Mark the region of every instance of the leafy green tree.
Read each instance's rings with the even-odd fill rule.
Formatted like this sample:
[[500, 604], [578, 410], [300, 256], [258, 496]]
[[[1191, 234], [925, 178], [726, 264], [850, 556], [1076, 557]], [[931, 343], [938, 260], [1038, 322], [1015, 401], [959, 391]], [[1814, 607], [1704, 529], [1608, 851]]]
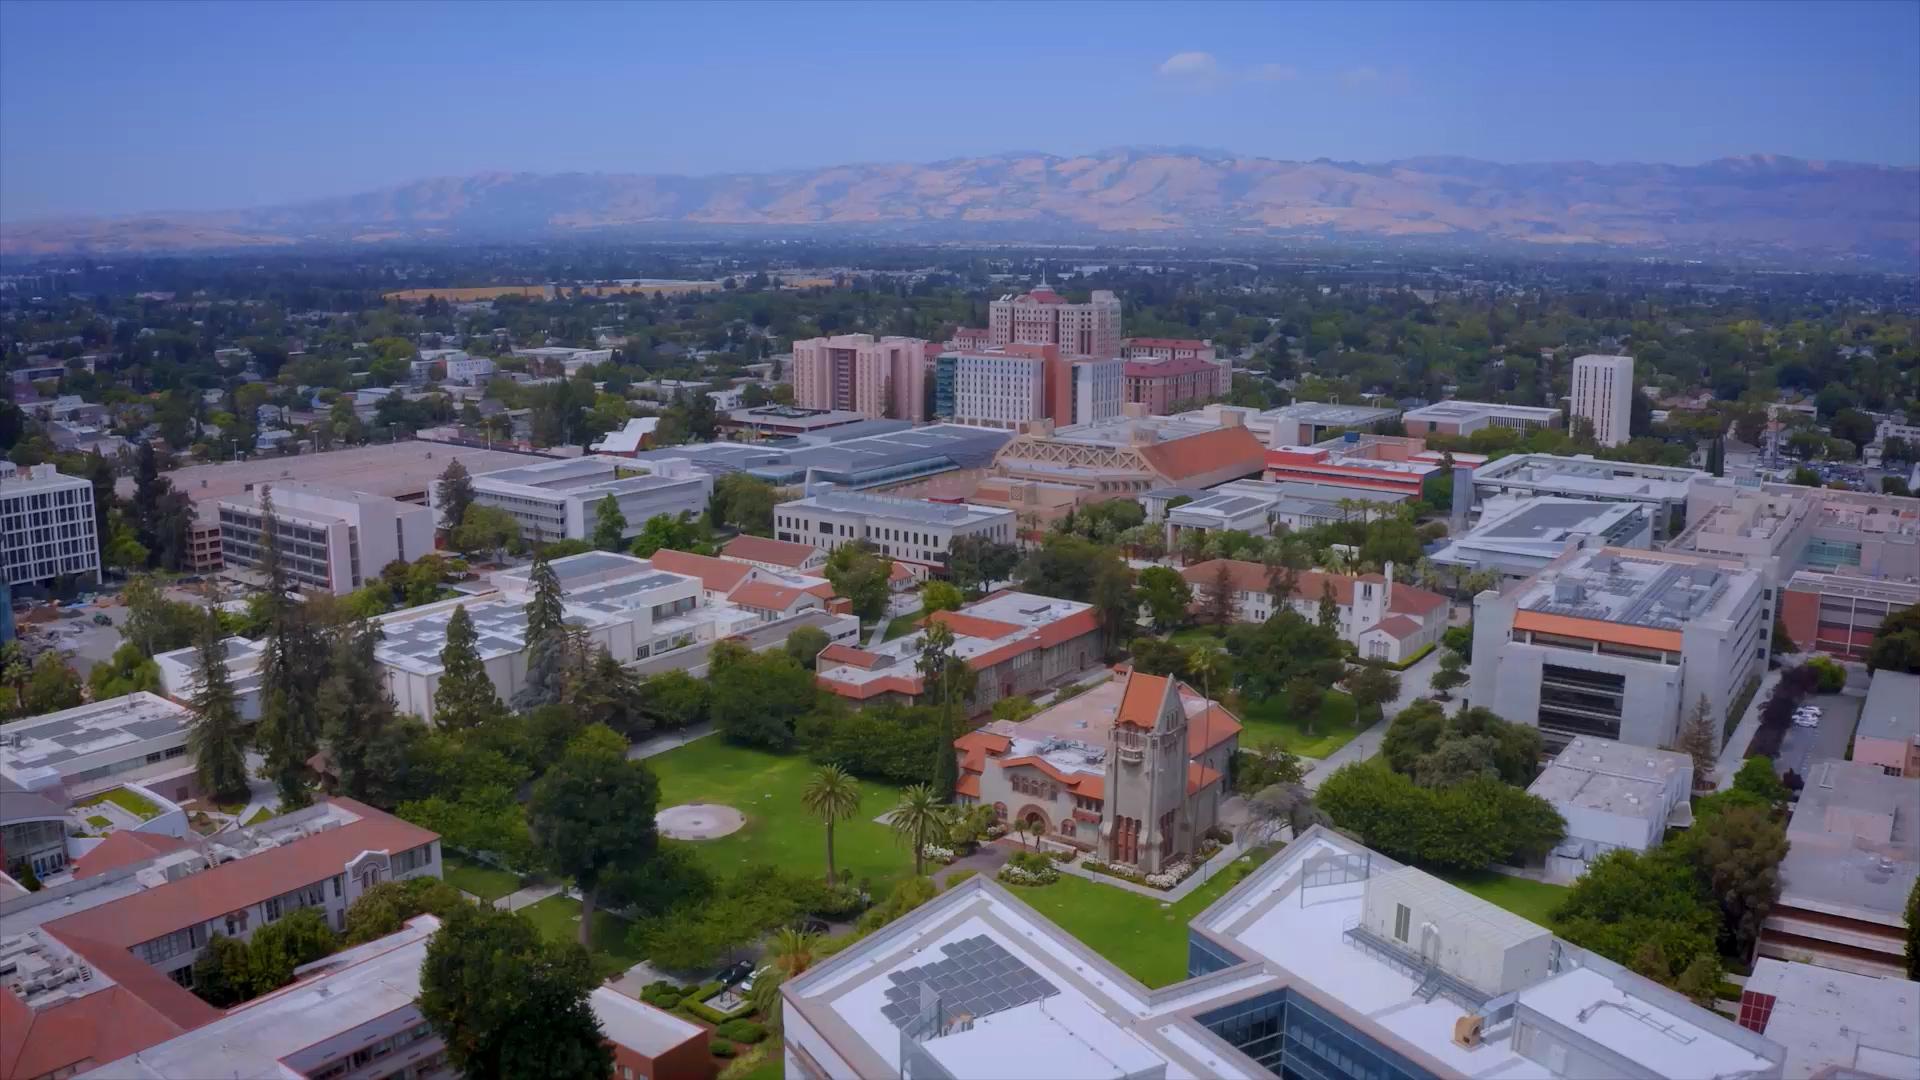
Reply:
[[383, 633], [378, 624], [364, 621], [349, 625], [336, 635], [329, 675], [318, 697], [319, 728], [334, 774], [345, 792], [358, 798], [370, 789], [369, 775], [372, 770], [372, 757], [381, 733], [397, 722], [397, 708], [374, 654]]
[[832, 642], [825, 631], [815, 626], [808, 625], [799, 627], [790, 633], [784, 645], [784, 650], [788, 656], [807, 670], [815, 670], [818, 654]]
[[1773, 761], [1765, 757], [1753, 756], [1744, 760], [1733, 781], [1733, 789], [1753, 796], [1770, 807], [1783, 805], [1789, 797], [1789, 792], [1776, 774]]
[[206, 950], [195, 962], [192, 969], [193, 992], [216, 1008], [227, 1008], [240, 1003], [252, 996], [251, 951], [248, 944], [238, 938], [216, 933], [209, 939]]
[[1225, 559], [1215, 560], [1213, 573], [1205, 586], [1201, 602], [1203, 620], [1213, 626], [1224, 626], [1233, 622], [1235, 607], [1235, 589], [1230, 562]]
[[930, 785], [918, 784], [906, 788], [888, 816], [888, 825], [899, 840], [912, 848], [914, 855], [914, 874], [921, 877], [924, 869], [925, 848], [944, 836], [946, 799]]
[[595, 521], [592, 537], [592, 546], [600, 551], [619, 552], [626, 547], [625, 533], [628, 524], [615, 496], [607, 495], [596, 504]]
[[1920, 981], [1920, 879], [1916, 881], [1905, 906], [1905, 920], [1907, 928], [1904, 958], [1907, 979]]
[[1457, 653], [1449, 650], [1441, 656], [1438, 669], [1430, 680], [1431, 687], [1444, 699], [1449, 698], [1451, 691], [1468, 682], [1470, 678], [1464, 670], [1464, 659]]
[[704, 531], [693, 520], [690, 514], [683, 512], [678, 518], [662, 514], [649, 518], [629, 546], [630, 553], [645, 558], [662, 549], [685, 551], [701, 554], [711, 554], [711, 548]]
[[1690, 866], [1664, 845], [1644, 853], [1618, 848], [1595, 859], [1568, 893], [1565, 901], [1552, 917], [1552, 928], [1563, 938], [1627, 966], [1648, 977], [1672, 986], [1698, 956], [1714, 956], [1721, 918], [1711, 898], [1704, 894]]
[[1022, 557], [1016, 545], [995, 541], [981, 535], [956, 538], [950, 545], [947, 557], [947, 567], [950, 580], [968, 594], [978, 594], [994, 583], [1011, 578]]
[[523, 710], [558, 702], [564, 693], [564, 680], [570, 645], [561, 587], [550, 562], [542, 553], [536, 552], [530, 572], [532, 598], [525, 608], [526, 625], [525, 636], [527, 667], [524, 683], [513, 699], [515, 706]]
[[475, 492], [469, 472], [459, 458], [452, 459], [441, 475], [435, 487], [435, 501], [441, 512], [441, 527], [451, 533], [465, 522], [468, 509], [474, 505]]
[[1699, 790], [1710, 786], [1712, 772], [1716, 764], [1718, 735], [1714, 724], [1709, 700], [1703, 692], [1679, 732], [1675, 749], [1689, 756], [1692, 762], [1694, 790]]
[[586, 951], [578, 945], [547, 945], [530, 922], [514, 913], [465, 906], [452, 913], [430, 941], [421, 971], [420, 1012], [445, 1043], [450, 1064], [468, 1080], [501, 1080], [534, 1075], [561, 1080], [605, 1080], [613, 1072], [613, 1055], [588, 999], [598, 982]]
[[494, 854], [510, 865], [525, 868], [533, 866], [535, 854], [529, 837], [525, 811], [515, 797], [513, 788], [487, 785], [452, 790], [401, 803], [397, 809], [397, 816], [440, 834], [448, 846], [461, 850]]
[[484, 552], [495, 556], [502, 551], [517, 551], [524, 547], [519, 522], [508, 512], [500, 508], [479, 503], [472, 503], [466, 508], [457, 527], [452, 530], [449, 540], [453, 547], [464, 554]]
[[783, 654], [756, 654], [735, 643], [725, 642], [716, 645], [710, 654], [709, 677], [710, 697], [709, 712], [717, 728], [729, 741], [783, 752], [794, 744], [796, 723], [812, 708], [818, 693], [811, 674]]
[[833, 584], [835, 593], [850, 603], [854, 612], [864, 623], [872, 624], [886, 615], [891, 586], [892, 561], [863, 543], [844, 544], [832, 552], [823, 571], [824, 576]]
[[[947, 729], [938, 708], [918, 705], [882, 704], [852, 710], [830, 695], [822, 695], [818, 706], [800, 719], [795, 732], [814, 762], [838, 765], [856, 776], [892, 784], [909, 784], [927, 780], [930, 764], [942, 750], [942, 733]], [[945, 743], [947, 752], [952, 754], [951, 742]]]
[[1338, 634], [1338, 605], [1332, 579], [1329, 577], [1323, 581], [1322, 593], [1318, 601], [1316, 624], [1323, 630]]
[[1887, 670], [1920, 675], [1920, 603], [1888, 615], [1876, 631], [1866, 658], [1869, 671]]
[[334, 953], [339, 945], [339, 939], [328, 925], [324, 912], [316, 908], [302, 908], [257, 930], [248, 942], [248, 967], [251, 997], [266, 994], [292, 982], [295, 968]]
[[505, 710], [477, 652], [477, 631], [463, 604], [457, 607], [448, 620], [445, 642], [439, 656], [442, 674], [437, 685], [434, 702], [434, 723], [442, 729], [452, 731], [469, 731], [485, 726], [504, 714]]
[[1145, 674], [1160, 675], [1172, 675], [1183, 679], [1187, 677], [1187, 665], [1190, 653], [1174, 642], [1161, 638], [1141, 636], [1134, 638], [1129, 648], [1133, 669]]
[[1185, 579], [1176, 571], [1166, 567], [1152, 566], [1140, 572], [1138, 589], [1141, 601], [1149, 610], [1155, 629], [1164, 633], [1184, 625], [1189, 616], [1189, 609], [1193, 601], [1192, 591]]
[[928, 614], [943, 611], [957, 611], [965, 604], [965, 598], [958, 587], [946, 581], [931, 578], [922, 584], [920, 591], [923, 611]]
[[18, 640], [0, 643], [0, 681], [10, 690], [13, 700], [5, 714], [24, 713], [26, 686], [32, 672], [32, 666], [27, 659], [24, 648]]
[[730, 525], [746, 535], [771, 536], [775, 506], [780, 501], [776, 489], [764, 481], [744, 473], [735, 473], [720, 478], [714, 483], [713, 518], [717, 525]]
[[1476, 778], [1500, 779], [1497, 765], [1498, 745], [1489, 735], [1455, 735], [1444, 736], [1434, 748], [1418, 758], [1410, 774], [1418, 785], [1427, 788], [1444, 788]]
[[801, 794], [801, 801], [806, 810], [821, 820], [825, 831], [826, 853], [826, 881], [830, 886], [838, 883], [834, 855], [834, 828], [837, 822], [851, 819], [859, 810], [860, 794], [857, 785], [850, 774], [836, 765], [828, 764], [815, 768]]
[[1227, 645], [1242, 692], [1248, 697], [1259, 698], [1283, 694], [1294, 680], [1305, 680], [1322, 689], [1332, 685], [1344, 672], [1342, 644], [1335, 634], [1288, 609], [1280, 611], [1261, 624], [1240, 624], [1228, 629]]
[[1708, 894], [1719, 899], [1728, 956], [1750, 956], [1762, 925], [1781, 892], [1779, 865], [1788, 848], [1785, 828], [1766, 807], [1735, 807], [1699, 820], [1680, 846], [1691, 855], [1697, 876]]
[[26, 715], [37, 715], [76, 707], [82, 704], [82, 685], [78, 676], [57, 652], [45, 652], [33, 665], [24, 693], [24, 711]]
[[625, 757], [626, 741], [610, 729], [595, 726], [574, 740], [553, 767], [534, 785], [526, 817], [533, 839], [555, 871], [572, 877], [581, 893], [580, 944], [591, 947], [592, 920], [603, 881], [617, 867], [630, 872], [651, 858], [658, 846], [655, 818], [659, 794], [658, 782], [644, 762]]
[[641, 683], [641, 714], [649, 720], [649, 727], [660, 730], [679, 730], [706, 721], [710, 715], [710, 688], [707, 682], [677, 669], [649, 677]]
[[1482, 869], [1496, 861], [1540, 858], [1564, 837], [1565, 823], [1550, 804], [1515, 787], [1482, 776], [1439, 789], [1424, 788], [1378, 763], [1362, 762], [1341, 767], [1320, 784], [1315, 803], [1341, 828], [1358, 834], [1371, 846], [1393, 857], [1439, 867]]
[[1384, 704], [1397, 698], [1401, 691], [1400, 679], [1384, 666], [1362, 665], [1347, 676], [1346, 687], [1356, 704], [1356, 720], [1362, 727], [1378, 722], [1382, 717]]
[[263, 541], [261, 606], [266, 623], [260, 670], [262, 710], [256, 734], [265, 756], [267, 774], [274, 778], [283, 808], [296, 809], [312, 801], [306, 785], [307, 763], [318, 749], [317, 698], [319, 685], [326, 675], [326, 651], [310, 609], [292, 598], [293, 588], [281, 557], [277, 517], [270, 487], [262, 487], [259, 500]]
[[94, 666], [88, 677], [88, 687], [93, 701], [101, 701], [140, 691], [161, 692], [162, 680], [157, 663], [135, 643], [127, 640], [117, 648], [108, 662]]
[[189, 745], [195, 755], [197, 780], [216, 802], [245, 801], [249, 790], [244, 748], [244, 732], [228, 670], [225, 645], [216, 610], [208, 610], [198, 646], [198, 683], [191, 703], [194, 717], [189, 733]]
[[563, 703], [581, 726], [601, 725], [632, 739], [646, 733], [653, 725], [642, 705], [641, 678], [614, 658], [605, 646], [597, 646], [567, 677]]
[[422, 914], [432, 914], [444, 920], [470, 903], [460, 890], [439, 878], [418, 877], [400, 881], [384, 881], [366, 890], [348, 907], [345, 916], [344, 946], [359, 945], [399, 931], [408, 920]]

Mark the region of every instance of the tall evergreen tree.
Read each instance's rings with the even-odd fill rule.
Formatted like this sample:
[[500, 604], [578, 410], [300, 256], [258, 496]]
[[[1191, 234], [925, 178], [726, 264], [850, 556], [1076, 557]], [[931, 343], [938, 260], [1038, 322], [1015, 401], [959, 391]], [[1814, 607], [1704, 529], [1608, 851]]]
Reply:
[[215, 608], [209, 610], [198, 640], [199, 686], [191, 701], [194, 717], [188, 740], [195, 755], [198, 782], [217, 801], [238, 801], [247, 798], [248, 780], [243, 746], [244, 733], [228, 671], [225, 646]]
[[596, 515], [592, 538], [593, 547], [603, 551], [617, 552], [623, 550], [626, 542], [624, 536], [628, 523], [614, 496], [610, 494], [604, 497], [596, 506]]
[[397, 718], [396, 706], [377, 665], [374, 651], [383, 634], [378, 624], [364, 620], [342, 629], [335, 642], [328, 676], [320, 691], [318, 705], [320, 734], [342, 789], [352, 797], [366, 799], [370, 785], [369, 760], [371, 749]]
[[1332, 580], [1328, 578], [1324, 583], [1317, 611], [1317, 622], [1322, 629], [1338, 632], [1338, 604]]
[[513, 912], [465, 905], [451, 912], [430, 942], [420, 975], [419, 1011], [446, 1044], [448, 1060], [459, 1075], [475, 1080], [539, 1076], [553, 1080], [603, 1080], [613, 1073], [613, 1054], [588, 999], [598, 981], [586, 951], [577, 945], [548, 945], [530, 921]]
[[446, 642], [439, 657], [443, 672], [436, 691], [433, 720], [438, 727], [449, 730], [468, 731], [483, 727], [506, 711], [476, 651], [477, 634], [470, 616], [463, 605], [456, 608], [447, 625]]
[[474, 503], [474, 490], [469, 472], [457, 458], [452, 460], [442, 474], [436, 486], [435, 497], [441, 511], [442, 528], [449, 532], [460, 525], [465, 517], [466, 509]]
[[525, 636], [528, 664], [525, 684], [515, 696], [514, 707], [524, 710], [558, 702], [563, 695], [568, 657], [568, 645], [561, 589], [556, 575], [544, 553], [536, 552], [530, 576], [534, 596], [526, 608], [526, 631]]
[[972, 696], [977, 676], [965, 660], [954, 654], [955, 635], [949, 626], [940, 622], [930, 622], [926, 629], [920, 655], [916, 660], [916, 667], [922, 678], [923, 692], [938, 703], [942, 733], [936, 744], [930, 786], [942, 801], [951, 800], [957, 780], [958, 764], [952, 741], [957, 737], [954, 715], [956, 706]]
[[266, 760], [267, 772], [277, 784], [283, 809], [306, 806], [311, 797], [306, 786], [307, 762], [318, 749], [317, 689], [326, 676], [326, 648], [308, 612], [290, 596], [292, 588], [281, 557], [277, 515], [269, 486], [261, 492], [262, 567], [267, 627], [261, 665], [262, 714], [257, 736]]

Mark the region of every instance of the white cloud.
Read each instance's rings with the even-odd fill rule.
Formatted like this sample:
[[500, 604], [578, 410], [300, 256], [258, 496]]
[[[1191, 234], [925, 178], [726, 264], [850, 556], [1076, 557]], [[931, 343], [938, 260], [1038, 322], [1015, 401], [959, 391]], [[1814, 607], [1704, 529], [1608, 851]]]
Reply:
[[1211, 53], [1200, 51], [1189, 51], [1173, 54], [1157, 68], [1160, 75], [1174, 78], [1193, 79], [1209, 79], [1220, 74], [1220, 66], [1217, 60]]
[[1296, 81], [1300, 76], [1299, 70], [1291, 65], [1269, 63], [1258, 66], [1249, 77], [1254, 82], [1287, 82]]

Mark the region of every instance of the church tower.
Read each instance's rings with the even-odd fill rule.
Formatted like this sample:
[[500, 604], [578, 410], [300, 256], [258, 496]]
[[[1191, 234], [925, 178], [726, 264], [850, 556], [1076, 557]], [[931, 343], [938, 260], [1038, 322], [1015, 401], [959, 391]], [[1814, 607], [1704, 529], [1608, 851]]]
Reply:
[[1187, 721], [1175, 678], [1130, 672], [1108, 740], [1099, 856], [1143, 873], [1154, 873], [1191, 852], [1195, 844], [1187, 806], [1188, 740]]

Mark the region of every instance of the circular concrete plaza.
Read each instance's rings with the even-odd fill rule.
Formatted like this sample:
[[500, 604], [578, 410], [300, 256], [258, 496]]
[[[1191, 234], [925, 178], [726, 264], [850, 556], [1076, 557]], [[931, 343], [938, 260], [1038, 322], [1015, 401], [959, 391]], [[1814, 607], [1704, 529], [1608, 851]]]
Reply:
[[726, 805], [697, 803], [677, 805], [658, 811], [656, 815], [656, 825], [660, 835], [676, 840], [705, 840], [723, 837], [741, 829], [745, 823], [744, 816], [738, 811]]

